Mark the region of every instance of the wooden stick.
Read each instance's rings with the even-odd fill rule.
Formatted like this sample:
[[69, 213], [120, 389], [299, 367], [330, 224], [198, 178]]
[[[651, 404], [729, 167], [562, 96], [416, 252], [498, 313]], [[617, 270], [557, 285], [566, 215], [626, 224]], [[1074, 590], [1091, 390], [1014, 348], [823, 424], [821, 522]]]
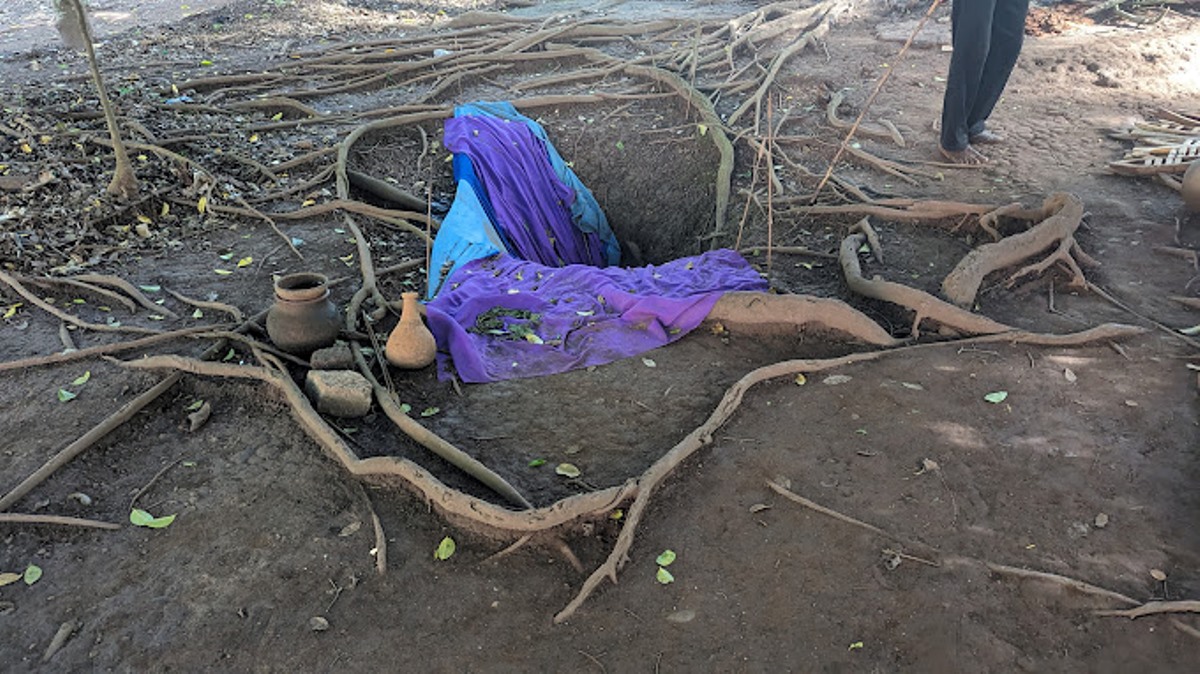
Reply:
[[169, 309], [153, 302], [140, 291], [136, 286], [121, 278], [113, 275], [99, 274], [83, 274], [73, 277], [77, 280], [100, 285], [105, 285], [116, 288], [124, 292], [138, 304], [147, 309], [174, 318], [179, 316]]
[[73, 526], [111, 530], [118, 530], [122, 527], [118, 524], [101, 521], [65, 516], [12, 513], [0, 512], [0, 523], [33, 524], [43, 524]]

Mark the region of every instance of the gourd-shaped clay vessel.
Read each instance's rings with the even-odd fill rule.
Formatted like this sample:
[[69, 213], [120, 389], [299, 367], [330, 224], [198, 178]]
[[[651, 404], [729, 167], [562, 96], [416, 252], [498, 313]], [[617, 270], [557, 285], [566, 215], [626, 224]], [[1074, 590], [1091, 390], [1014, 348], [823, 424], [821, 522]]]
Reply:
[[431, 364], [436, 357], [437, 345], [433, 335], [423, 322], [416, 292], [405, 292], [400, 295], [402, 299], [401, 318], [388, 337], [385, 348], [385, 356], [389, 363], [398, 368], [407, 369], [421, 369]]
[[276, 299], [268, 314], [266, 324], [268, 335], [277, 348], [290, 353], [306, 355], [318, 349], [330, 346], [335, 342], [341, 327], [341, 318], [339, 310], [329, 298], [328, 279], [323, 274], [305, 272], [286, 275], [277, 279], [274, 290]]

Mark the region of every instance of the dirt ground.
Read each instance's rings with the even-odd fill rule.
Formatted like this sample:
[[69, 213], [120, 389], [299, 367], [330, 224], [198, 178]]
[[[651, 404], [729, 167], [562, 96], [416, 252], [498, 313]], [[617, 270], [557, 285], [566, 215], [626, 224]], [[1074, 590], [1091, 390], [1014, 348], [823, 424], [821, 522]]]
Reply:
[[[505, 545], [450, 525], [407, 490], [359, 484], [319, 450], [267, 386], [247, 381], [186, 376], [166, 394], [14, 504], [9, 512], [84, 517], [123, 524], [117, 531], [0, 522], [0, 574], [40, 567], [40, 579], [0, 586], [0, 671], [454, 671], [1191, 672], [1200, 658], [1200, 618], [1184, 614], [1127, 619], [1093, 614], [1126, 604], [1003, 569], [1056, 573], [1142, 600], [1200, 598], [1200, 352], [1177, 333], [1200, 319], [1171, 296], [1200, 297], [1200, 272], [1192, 262], [1154, 249], [1200, 247], [1200, 216], [1186, 214], [1177, 193], [1152, 179], [1115, 176], [1105, 166], [1129, 147], [1106, 132], [1164, 109], [1200, 114], [1200, 17], [1170, 12], [1154, 23], [1088, 19], [1057, 2], [1041, 14], [992, 121], [1008, 139], [979, 170], [932, 168], [913, 183], [846, 161], [838, 173], [882, 196], [1034, 205], [1056, 190], [1078, 194], [1088, 212], [1078, 243], [1099, 263], [1087, 277], [1124, 306], [1067, 287], [1053, 272], [1013, 289], [989, 278], [974, 309], [1021, 329], [1062, 334], [1113, 321], [1147, 327], [1134, 339], [1074, 348], [930, 342], [831, 372], [770, 380], [751, 389], [732, 418], [655, 493], [617, 584], [604, 584], [568, 622], [551, 623], [613, 546], [622, 520], [588, 522], [565, 537], [586, 570], [578, 573], [553, 547], [529, 545], [496, 560]], [[4, 174], [34, 176], [52, 164], [57, 178], [33, 191], [0, 190], [0, 269], [29, 277], [103, 271], [129, 280], [184, 317], [160, 322], [63, 285], [31, 286], [88, 321], [174, 329], [215, 319], [166, 296], [165, 290], [232, 304], [251, 314], [269, 306], [272, 274], [306, 270], [356, 280], [355, 244], [333, 214], [283, 224], [306, 258], [299, 262], [261, 220], [196, 212], [191, 174], [155, 157], [137, 162], [151, 198], [115, 215], [101, 195], [112, 162], [67, 127], [103, 133], [82, 59], [45, 40], [16, 44], [0, 32]], [[420, 420], [512, 481], [537, 505], [633, 479], [707, 418], [732, 382], [756, 367], [792, 358], [822, 358], [865, 349], [827, 336], [724, 334], [707, 326], [672, 346], [610, 365], [548, 377], [454, 388], [429, 371], [396, 377], [400, 396], [416, 410], [439, 410]], [[502, 4], [315, 0], [228, 3], [185, 19], [105, 35], [98, 54], [125, 113], [162, 139], [205, 132], [189, 155], [234, 177], [211, 194], [249, 191], [262, 168], [227, 158], [239, 152], [274, 164], [336, 141], [354, 127], [273, 127], [272, 111], [178, 113], [159, 99], [180, 92], [211, 106], [230, 104], [201, 88], [160, 93], [209, 75], [251, 74], [364, 41], [428, 35], [432, 45], [454, 15]], [[844, 134], [824, 118], [829, 93], [847, 90], [842, 119], [853, 119], [884, 70], [895, 69], [868, 116], [894, 122], [907, 144], [864, 139], [861, 146], [898, 161], [933, 160], [946, 65], [947, 7], [901, 60], [896, 57], [924, 3], [861, 2], [784, 68], [776, 84], [783, 137], [816, 139], [792, 155], [819, 173]], [[625, 107], [614, 101], [542, 110], [551, 137], [629, 237], [638, 232], [637, 209], [659, 218], [683, 194], [680, 254], [711, 228], [707, 177], [716, 161], [708, 140], [671, 140], [690, 120], [679, 101], [665, 96]], [[0, 492], [5, 492], [160, 377], [94, 359], [0, 373]], [[930, 227], [875, 219], [886, 256], [865, 270], [930, 290], [975, 241]], [[509, 3], [509, 16], [604, 22], [730, 18], [754, 8], [748, 2], [563, 2]], [[843, 298], [901, 338], [910, 337], [904, 311], [850, 296], [832, 259], [750, 256], [778, 291]], [[60, 351], [60, 322], [0, 284], [0, 362]], [[396, 432], [379, 414], [336, 424], [357, 452], [410, 457], [447, 484], [484, 499], [490, 493]], [[443, 158], [411, 126], [370, 141], [365, 167], [408, 187]], [[815, 218], [780, 207], [773, 220], [772, 243], [834, 254], [851, 218]], [[424, 256], [424, 244], [410, 233], [372, 222], [366, 231], [380, 267]], [[515, 69], [440, 92], [433, 102], [454, 103], [509, 90], [540, 73]], [[354, 92], [311, 102], [323, 111], [410, 104], [407, 91]], [[730, 222], [738, 223], [753, 183], [754, 151], [738, 141]], [[259, 208], [273, 215], [332, 197], [331, 178]], [[786, 500], [767, 481], [887, 532], [882, 536]], [[386, 533], [388, 573], [378, 575], [368, 498]], [[134, 498], [138, 508], [177, 519], [162, 530], [127, 525]], [[766, 243], [766, 215], [751, 203], [745, 243]], [[187, 431], [189, 408], [202, 399], [214, 409], [205, 427]], [[424, 282], [411, 273], [383, 280], [388, 295]], [[674, 550], [671, 584], [658, 582], [656, 556]], [[78, 347], [110, 342], [118, 335], [75, 330]], [[135, 212], [154, 216], [152, 237], [131, 235]], [[439, 562], [433, 552], [447, 535], [458, 543], [454, 556]], [[240, 141], [248, 124], [261, 124], [261, 146]], [[198, 354], [204, 347], [178, 341], [158, 351]], [[560, 461], [580, 467], [579, 480], [553, 474]], [[726, 117], [747, 94], [717, 100]], [[342, 283], [333, 295], [344, 306], [355, 284]], [[640, 84], [605, 80], [585, 91]], [[433, 202], [448, 201], [443, 174]], [[70, 634], [44, 657], [66, 623]]]

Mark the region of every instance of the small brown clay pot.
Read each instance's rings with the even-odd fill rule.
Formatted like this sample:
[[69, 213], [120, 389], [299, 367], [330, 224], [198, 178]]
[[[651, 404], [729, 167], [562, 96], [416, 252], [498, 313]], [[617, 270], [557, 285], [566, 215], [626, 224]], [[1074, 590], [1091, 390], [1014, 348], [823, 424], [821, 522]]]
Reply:
[[435, 360], [437, 348], [435, 338], [422, 321], [417, 292], [406, 292], [401, 294], [402, 301], [401, 318], [388, 337], [385, 348], [385, 356], [389, 363], [398, 368], [407, 369], [419, 369], [428, 366]]
[[328, 279], [324, 275], [316, 273], [296, 273], [281, 277], [276, 281], [274, 289], [276, 300], [267, 317], [267, 332], [276, 347], [290, 353], [306, 355], [317, 349], [330, 346], [335, 342], [341, 327], [341, 316], [339, 310], [329, 298]]

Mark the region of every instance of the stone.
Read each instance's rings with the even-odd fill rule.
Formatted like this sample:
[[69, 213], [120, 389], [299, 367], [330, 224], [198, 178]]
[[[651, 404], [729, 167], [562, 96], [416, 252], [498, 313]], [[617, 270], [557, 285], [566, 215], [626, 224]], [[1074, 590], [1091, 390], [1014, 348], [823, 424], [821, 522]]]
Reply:
[[339, 341], [332, 346], [316, 350], [312, 354], [310, 358], [310, 364], [313, 369], [320, 370], [348, 370], [353, 369], [354, 365], [353, 355], [349, 346], [344, 342]]
[[363, 417], [370, 412], [372, 400], [372, 386], [360, 373], [346, 370], [310, 370], [306, 378], [305, 390], [319, 412], [339, 417], [350, 418]]

